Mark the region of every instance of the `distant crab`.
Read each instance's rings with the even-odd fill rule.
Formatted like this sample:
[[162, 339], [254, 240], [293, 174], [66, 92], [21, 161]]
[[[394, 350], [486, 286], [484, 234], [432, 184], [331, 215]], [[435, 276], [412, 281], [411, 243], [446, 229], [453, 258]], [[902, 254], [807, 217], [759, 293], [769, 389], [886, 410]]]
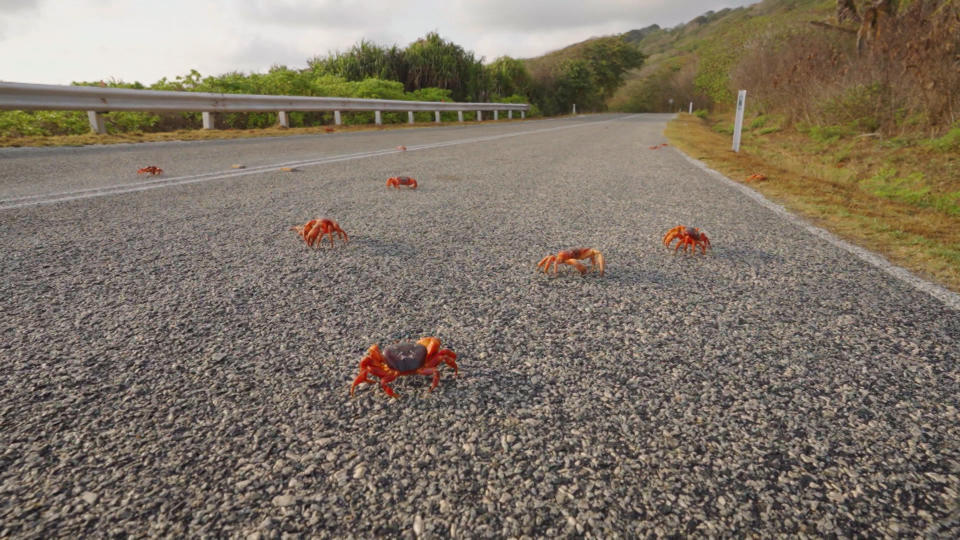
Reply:
[[162, 174], [163, 170], [156, 166], [149, 166], [138, 169], [137, 174], [146, 174], [155, 175]]
[[707, 249], [711, 247], [710, 241], [705, 232], [700, 231], [699, 228], [691, 227], [687, 227], [680, 225], [669, 230], [663, 239], [663, 244], [669, 247], [675, 238], [678, 242], [675, 248], [675, 252], [682, 247], [686, 253], [688, 247], [692, 248], [692, 253], [696, 253], [697, 245], [701, 248], [703, 254], [705, 254]]
[[416, 179], [411, 177], [405, 176], [400, 176], [398, 177], [392, 177], [387, 180], [386, 185], [388, 187], [393, 187], [399, 189], [400, 186], [407, 186], [411, 189], [416, 189], [418, 186]]
[[350, 388], [351, 397], [356, 387], [363, 383], [375, 384], [377, 381], [369, 379], [370, 374], [376, 376], [383, 391], [391, 397], [399, 397], [388, 384], [399, 377], [414, 375], [432, 376], [431, 392], [439, 383], [439, 367], [442, 362], [454, 370], [454, 374], [458, 374], [457, 356], [452, 350], [440, 348], [440, 339], [433, 337], [425, 337], [415, 342], [403, 342], [388, 346], [381, 352], [377, 343], [371, 346], [359, 365], [359, 371]]
[[746, 178], [747, 183], [748, 182], [755, 181], [762, 181], [767, 179], [767, 177], [763, 174], [759, 173], [755, 173]]
[[597, 250], [590, 248], [573, 248], [575, 249], [564, 250], [559, 252], [555, 255], [550, 255], [543, 258], [537, 265], [538, 269], [542, 269], [544, 273], [548, 273], [552, 263], [553, 271], [555, 275], [558, 273], [558, 264], [566, 264], [574, 267], [583, 275], [587, 273], [588, 269], [578, 261], [581, 260], [589, 259], [591, 264], [589, 271], [596, 269], [600, 275], [604, 275], [605, 264], [603, 255]]
[[321, 240], [324, 235], [329, 235], [332, 248], [334, 245], [334, 233], [337, 233], [346, 244], [349, 240], [347, 234], [341, 229], [338, 223], [330, 219], [322, 218], [309, 220], [306, 224], [291, 227], [290, 230], [296, 231], [310, 247], [319, 246]]

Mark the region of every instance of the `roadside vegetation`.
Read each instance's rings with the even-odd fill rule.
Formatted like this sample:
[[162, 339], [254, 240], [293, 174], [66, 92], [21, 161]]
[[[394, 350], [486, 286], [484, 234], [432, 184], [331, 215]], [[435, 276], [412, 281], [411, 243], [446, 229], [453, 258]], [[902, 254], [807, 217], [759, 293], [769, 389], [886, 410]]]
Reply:
[[[216, 76], [204, 76], [195, 70], [172, 79], [164, 78], [150, 85], [113, 80], [78, 82], [74, 85], [174, 91], [367, 98], [401, 100], [518, 103], [531, 103], [530, 117], [568, 113], [575, 102], [581, 111], [604, 110], [606, 98], [613, 94], [627, 71], [642, 64], [643, 56], [637, 47], [618, 36], [598, 38], [580, 46], [560, 62], [540, 63], [535, 71], [528, 69], [528, 62], [504, 56], [486, 64], [472, 53], [433, 32], [403, 48], [396, 46], [386, 47], [363, 41], [346, 51], [310, 58], [303, 70], [274, 65], [267, 73], [228, 73]], [[90, 140], [88, 119], [84, 111], [0, 111], [0, 146], [22, 145], [38, 137], [69, 136]], [[104, 115], [108, 135], [126, 140], [144, 138], [156, 140], [148, 134], [201, 129], [202, 119], [200, 112], [180, 113], [111, 112]], [[217, 115], [217, 127], [226, 130], [260, 129], [276, 125], [278, 116], [273, 113], [226, 113]], [[290, 127], [324, 126], [334, 124], [332, 112], [289, 112]], [[373, 124], [373, 112], [343, 114], [343, 122], [348, 125]], [[407, 113], [383, 112], [383, 124], [402, 124], [407, 122]], [[415, 114], [416, 122], [433, 121], [433, 112]], [[457, 120], [456, 112], [442, 114], [443, 122]]]
[[[896, 263], [960, 292], [960, 91], [960, 3], [954, 0], [870, 1], [768, 0], [750, 7], [713, 13], [676, 29], [649, 28], [632, 35], [650, 59], [642, 69], [632, 73], [609, 104], [621, 111], [685, 111], [690, 100], [698, 105], [694, 115], [680, 115], [667, 129], [670, 140], [690, 155], [742, 182], [755, 173], [766, 175], [766, 180], [749, 182], [752, 188], [849, 240], [883, 254]], [[748, 89], [741, 152], [731, 152], [736, 89]], [[677, 96], [671, 107], [667, 95]]]

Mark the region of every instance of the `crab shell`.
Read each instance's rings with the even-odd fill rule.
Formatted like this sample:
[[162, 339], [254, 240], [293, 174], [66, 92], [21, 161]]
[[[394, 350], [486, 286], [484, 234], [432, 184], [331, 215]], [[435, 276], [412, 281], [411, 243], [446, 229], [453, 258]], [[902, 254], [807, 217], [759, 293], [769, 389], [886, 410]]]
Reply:
[[427, 349], [422, 345], [412, 342], [399, 343], [386, 347], [383, 352], [384, 357], [388, 365], [392, 368], [400, 372], [415, 370], [422, 366], [427, 356]]

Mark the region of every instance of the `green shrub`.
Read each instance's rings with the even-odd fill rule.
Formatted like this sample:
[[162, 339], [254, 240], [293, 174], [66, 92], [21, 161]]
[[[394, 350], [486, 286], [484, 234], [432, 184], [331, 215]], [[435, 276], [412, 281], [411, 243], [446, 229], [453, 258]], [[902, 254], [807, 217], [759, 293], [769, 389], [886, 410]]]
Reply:
[[717, 132], [722, 134], [733, 135], [734, 131], [734, 127], [733, 124], [722, 122], [716, 124], [712, 127], [713, 131]]
[[922, 144], [939, 152], [960, 152], [960, 124], [958, 124], [953, 127], [944, 135], [942, 137], [931, 139]]
[[842, 138], [852, 135], [851, 129], [847, 127], [835, 125], [831, 126], [826, 126], [810, 125], [805, 130], [808, 136], [815, 141], [826, 144], [831, 144]]

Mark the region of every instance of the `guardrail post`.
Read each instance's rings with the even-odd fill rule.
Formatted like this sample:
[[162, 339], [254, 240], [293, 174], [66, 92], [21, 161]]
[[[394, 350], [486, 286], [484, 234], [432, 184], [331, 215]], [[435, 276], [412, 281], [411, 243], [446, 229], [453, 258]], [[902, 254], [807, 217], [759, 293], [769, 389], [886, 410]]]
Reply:
[[289, 128], [289, 123], [288, 116], [286, 111], [278, 111], [278, 122], [280, 127], [285, 128]]
[[105, 122], [103, 116], [99, 112], [95, 111], [87, 111], [88, 118], [92, 133], [93, 132], [99, 134], [106, 134]]
[[205, 111], [202, 114], [203, 129], [210, 130], [214, 129], [214, 122], [213, 113]]
[[513, 110], [511, 109], [512, 110], [508, 110], [508, 119], [512, 119], [513, 117]]
[[414, 112], [412, 111], [408, 111], [408, 122], [409, 124], [413, 124], [414, 122]]
[[521, 119], [525, 119], [525, 111], [521, 110], [520, 113], [521, 115]]
[[378, 125], [382, 125], [382, 120], [381, 111], [375, 111], [375, 124]]
[[498, 119], [498, 110], [494, 110], [493, 113], [493, 117], [494, 121], [497, 121]]
[[458, 112], [458, 120], [461, 124], [464, 120], [463, 115], [463, 111], [461, 110], [459, 111]]
[[441, 123], [441, 116], [440, 111], [435, 111], [435, 122], [437, 123]]
[[341, 111], [335, 109], [334, 113], [334, 117], [335, 125], [339, 125], [338, 126], [342, 124], [341, 115]]
[[476, 113], [477, 120], [478, 122], [482, 122], [482, 111], [478, 110]]
[[577, 114], [576, 109], [576, 104], [573, 104], [572, 109], [572, 114], [575, 115]]

